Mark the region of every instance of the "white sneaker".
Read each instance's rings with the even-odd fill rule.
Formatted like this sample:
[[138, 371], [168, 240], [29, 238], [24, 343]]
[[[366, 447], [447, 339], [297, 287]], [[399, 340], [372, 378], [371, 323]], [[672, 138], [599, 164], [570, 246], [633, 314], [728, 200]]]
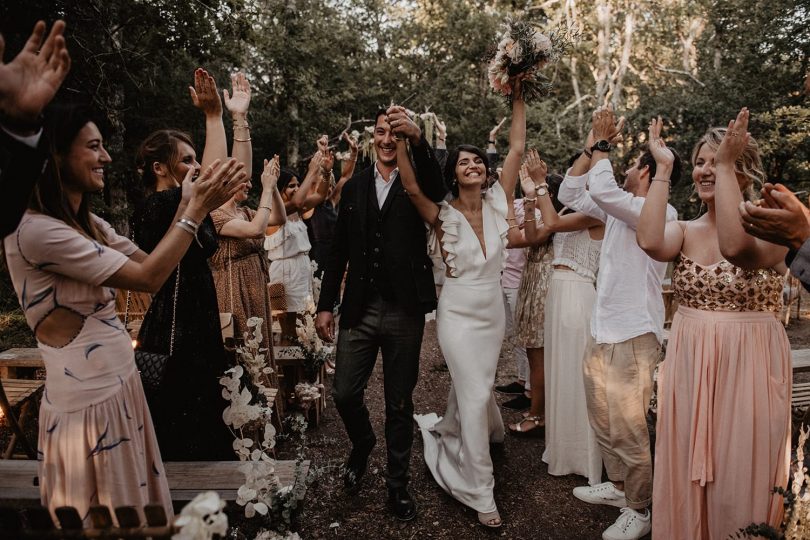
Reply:
[[646, 535], [651, 531], [651, 517], [649, 511], [645, 510], [643, 514], [628, 507], [621, 508], [621, 514], [614, 524], [604, 531], [602, 535], [603, 540], [636, 540]]
[[624, 492], [617, 489], [612, 482], [609, 481], [593, 486], [584, 486], [573, 488], [573, 495], [583, 501], [592, 504], [610, 505], [615, 507], [622, 508], [627, 506]]

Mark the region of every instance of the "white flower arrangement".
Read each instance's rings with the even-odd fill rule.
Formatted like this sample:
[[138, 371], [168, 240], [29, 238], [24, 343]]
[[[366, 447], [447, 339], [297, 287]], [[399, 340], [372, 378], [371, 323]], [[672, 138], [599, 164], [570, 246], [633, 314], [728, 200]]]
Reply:
[[182, 509], [180, 514], [173, 523], [180, 531], [172, 536], [172, 540], [211, 540], [215, 534], [224, 537], [228, 529], [228, 518], [222, 511], [226, 505], [216, 492], [210, 491], [199, 494]]

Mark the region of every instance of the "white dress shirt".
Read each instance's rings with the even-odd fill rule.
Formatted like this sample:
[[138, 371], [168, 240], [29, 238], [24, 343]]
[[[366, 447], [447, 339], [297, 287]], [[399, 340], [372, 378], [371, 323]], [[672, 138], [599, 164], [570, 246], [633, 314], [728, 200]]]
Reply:
[[382, 208], [390, 190], [398, 174], [398, 168], [396, 168], [390, 173], [388, 182], [386, 182], [383, 176], [380, 172], [376, 164], [374, 168], [375, 176], [375, 184], [376, 194], [380, 210]]
[[[597, 279], [597, 298], [591, 323], [591, 333], [597, 343], [619, 343], [650, 332], [655, 333], [660, 343], [663, 338], [664, 306], [662, 296], [662, 284], [668, 263], [654, 261], [638, 245], [636, 239], [636, 229], [645, 198], [635, 196], [619, 187], [615, 180], [610, 161], [603, 158], [584, 176], [571, 176], [569, 170], [560, 188], [558, 199], [564, 204], [574, 210], [604, 221], [606, 225]], [[677, 220], [677, 212], [671, 205], [667, 205], [666, 221]]]

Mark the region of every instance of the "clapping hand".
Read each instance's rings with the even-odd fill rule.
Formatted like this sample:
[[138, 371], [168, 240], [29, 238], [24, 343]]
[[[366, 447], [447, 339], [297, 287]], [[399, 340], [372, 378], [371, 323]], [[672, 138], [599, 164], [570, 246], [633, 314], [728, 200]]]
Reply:
[[599, 108], [592, 114], [592, 128], [589, 132], [585, 145], [586, 149], [590, 149], [596, 141], [602, 140], [606, 140], [613, 145], [618, 144], [622, 138], [622, 133], [625, 123], [625, 117], [620, 117], [617, 122], [611, 106], [604, 108]]
[[194, 86], [189, 88], [190, 93], [193, 104], [204, 112], [206, 116], [222, 116], [222, 105], [214, 78], [206, 71], [200, 67], [195, 72]]
[[748, 202], [741, 203], [739, 209], [744, 228], [747, 233], [767, 241], [794, 249], [799, 250], [803, 244], [810, 236], [810, 210], [787, 188], [783, 185], [766, 183], [763, 187], [762, 192], [763, 198], [761, 207]]
[[243, 115], [247, 113], [249, 107], [251, 96], [250, 85], [244, 73], [238, 72], [231, 75], [232, 85], [232, 92], [230, 95], [227, 89], [223, 89], [223, 96], [225, 107], [230, 111], [232, 115]]
[[275, 154], [271, 160], [264, 159], [264, 166], [261, 178], [262, 186], [264, 190], [271, 190], [276, 187], [280, 174], [280, 160], [279, 155]]
[[659, 116], [652, 119], [649, 126], [649, 149], [658, 167], [662, 166], [671, 167], [674, 162], [674, 154], [666, 145], [661, 137], [661, 133], [663, 125], [662, 118]]
[[190, 207], [193, 206], [202, 211], [204, 215], [217, 208], [232, 198], [234, 194], [245, 187], [247, 176], [244, 170], [244, 164], [232, 158], [224, 162], [216, 160], [201, 173], [197, 180], [192, 182], [194, 170], [190, 169], [183, 181], [182, 188], [183, 198], [188, 197]]
[[524, 162], [521, 166], [519, 170], [519, 175], [520, 185], [525, 197], [531, 198], [535, 198], [536, 194], [536, 189], [534, 180], [531, 177], [529, 173], [527, 163]]
[[743, 152], [750, 139], [750, 134], [748, 131], [749, 112], [747, 108], [743, 107], [738, 114], [735, 120], [729, 122], [727, 131], [715, 155], [715, 160], [716, 164], [733, 165]]
[[548, 172], [548, 168], [545, 162], [540, 157], [536, 149], [531, 149], [528, 153], [524, 164], [531, 178], [535, 184], [545, 183]]
[[69, 71], [71, 63], [63, 34], [65, 27], [64, 21], [58, 20], [54, 24], [47, 38], [42, 42], [46, 27], [44, 21], [38, 21], [21, 52], [9, 63], [3, 64], [4, 41], [0, 35], [0, 113], [7, 128], [14, 130], [22, 130], [20, 134], [27, 134], [35, 128], [42, 110], [52, 100]]

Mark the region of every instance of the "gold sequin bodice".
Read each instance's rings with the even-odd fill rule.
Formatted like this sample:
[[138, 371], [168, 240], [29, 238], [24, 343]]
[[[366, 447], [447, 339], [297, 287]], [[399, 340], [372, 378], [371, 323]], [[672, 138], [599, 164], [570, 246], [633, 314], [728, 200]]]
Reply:
[[705, 266], [697, 263], [681, 253], [675, 265], [672, 276], [673, 289], [678, 303], [692, 308], [710, 311], [756, 311], [779, 312], [782, 308], [783, 277], [772, 269], [746, 270], [736, 266], [724, 259], [717, 263]]

